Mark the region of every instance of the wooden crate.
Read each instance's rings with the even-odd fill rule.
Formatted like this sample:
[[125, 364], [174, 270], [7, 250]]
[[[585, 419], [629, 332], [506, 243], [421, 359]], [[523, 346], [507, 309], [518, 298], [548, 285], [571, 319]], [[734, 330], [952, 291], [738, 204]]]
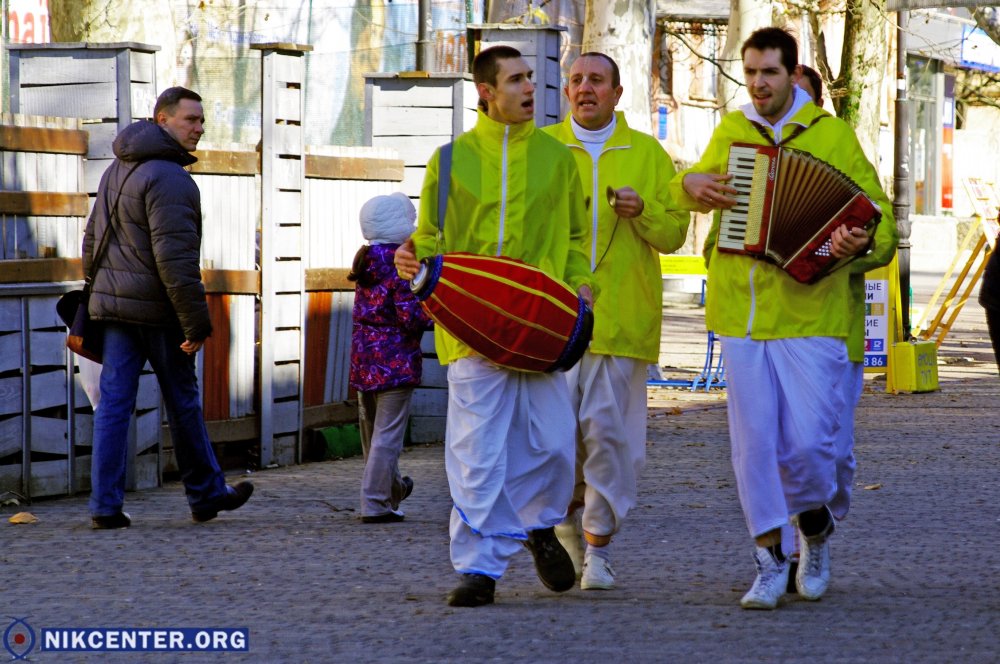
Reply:
[[90, 194], [96, 193], [101, 176], [113, 159], [111, 147], [114, 137], [134, 120], [151, 117], [157, 94], [155, 75], [155, 54], [159, 46], [131, 42], [103, 44], [69, 43], [8, 44], [10, 64], [10, 107], [13, 113], [81, 118], [86, 120], [84, 127], [90, 136], [85, 173], [85, 191]]
[[421, 385], [415, 390], [411, 406], [410, 433], [410, 442], [414, 444], [440, 442], [444, 441], [448, 394], [447, 387], [447, 369], [438, 362], [435, 350], [433, 331], [428, 331], [423, 335], [421, 346], [423, 354], [423, 371]]
[[404, 173], [401, 190], [412, 198], [419, 198], [427, 163], [436, 148], [451, 141], [475, 125], [478, 96], [469, 74], [457, 75], [453, 74], [421, 73], [421, 77], [408, 76], [404, 73], [374, 73], [365, 75], [365, 146], [396, 148], [404, 164]]
[[560, 57], [562, 36], [567, 30], [566, 26], [501, 24], [468, 25], [468, 43], [475, 53], [492, 46], [505, 45], [518, 49], [534, 71], [535, 93], [535, 123], [540, 127], [559, 122], [565, 113]]

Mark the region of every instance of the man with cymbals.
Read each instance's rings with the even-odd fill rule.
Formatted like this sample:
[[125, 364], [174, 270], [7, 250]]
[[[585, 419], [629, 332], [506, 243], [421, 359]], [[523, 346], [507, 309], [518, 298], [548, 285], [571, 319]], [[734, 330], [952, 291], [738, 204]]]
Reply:
[[581, 361], [566, 373], [577, 416], [576, 486], [566, 521], [555, 529], [560, 540], [574, 558], [583, 590], [610, 589], [614, 586], [610, 541], [637, 500], [637, 479], [645, 460], [647, 409], [646, 386], [648, 364], [658, 363], [662, 317], [662, 280], [658, 254], [674, 252], [684, 244], [691, 214], [673, 207], [667, 185], [676, 172], [672, 160], [655, 138], [630, 128], [623, 113], [614, 111], [623, 91], [618, 65], [605, 54], [593, 52], [580, 55], [571, 67], [565, 93], [572, 109], [563, 122], [543, 129], [568, 146], [575, 157], [589, 210], [586, 244], [591, 278], [601, 296], [595, 300], [595, 324], [593, 341]]

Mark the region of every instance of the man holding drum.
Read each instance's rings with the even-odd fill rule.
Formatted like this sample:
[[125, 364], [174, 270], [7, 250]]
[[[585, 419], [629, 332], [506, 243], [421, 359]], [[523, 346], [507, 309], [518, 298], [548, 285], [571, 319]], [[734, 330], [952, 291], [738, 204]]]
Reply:
[[584, 590], [614, 588], [614, 574], [610, 565], [611, 539], [637, 500], [637, 478], [645, 459], [647, 408], [646, 390], [647, 364], [658, 362], [662, 314], [662, 286], [658, 254], [676, 251], [685, 241], [691, 213], [674, 209], [666, 183], [676, 174], [671, 158], [655, 138], [630, 128], [623, 113], [614, 111], [623, 91], [617, 64], [604, 53], [584, 53], [572, 64], [565, 92], [572, 110], [563, 122], [543, 129], [568, 146], [576, 159], [585, 196], [589, 202], [587, 249], [591, 276], [597, 292], [593, 341], [584, 356], [566, 375], [577, 414], [577, 484], [567, 518], [556, 530], [560, 540], [573, 557]]
[[[569, 590], [576, 580], [571, 560], [554, 535], [553, 528], [565, 515], [573, 489], [574, 416], [564, 375], [522, 372], [497, 366], [437, 326], [435, 340], [439, 360], [448, 366], [449, 397], [445, 459], [453, 506], [450, 526], [452, 563], [462, 580], [447, 598], [451, 606], [478, 606], [494, 602], [495, 581], [503, 574], [511, 557], [525, 545], [532, 553], [540, 580], [557, 593]], [[430, 159], [422, 191], [417, 231], [396, 251], [395, 262], [401, 276], [412, 280], [420, 266], [418, 260], [445, 253], [460, 252], [519, 259], [566, 283], [591, 305], [590, 276], [583, 247], [586, 213], [577, 168], [567, 148], [535, 128], [531, 68], [516, 49], [497, 45], [481, 52], [473, 62], [473, 77], [481, 100], [476, 126], [454, 141], [450, 173], [442, 172], [441, 150]], [[439, 179], [449, 178], [443, 229], [439, 238], [437, 222]]]
[[796, 39], [781, 28], [765, 28], [754, 32], [742, 46], [744, 74], [751, 102], [723, 118], [698, 164], [676, 176], [670, 186], [680, 204], [702, 210], [731, 208], [737, 203], [728, 159], [731, 144], [780, 145], [806, 152], [847, 175], [879, 209], [882, 217], [872, 236], [863, 228], [836, 227], [831, 239], [834, 258], [859, 257], [813, 284], [799, 283], [772, 263], [741, 253], [719, 251], [720, 215], [716, 215], [704, 252], [709, 262], [706, 325], [720, 336], [727, 367], [729, 423], [733, 465], [746, 522], [755, 543], [756, 582], [740, 601], [745, 609], [775, 609], [789, 582], [789, 562], [782, 549], [781, 530], [790, 521], [797, 528], [801, 555], [795, 582], [799, 596], [817, 601], [828, 587], [830, 575], [829, 539], [836, 518], [845, 517], [853, 468], [852, 442], [840, 430], [851, 425], [861, 384], [857, 361], [863, 352], [856, 342], [863, 325], [863, 296], [857, 293], [858, 274], [891, 261], [898, 239], [890, 202], [881, 187], [877, 172], [865, 156], [851, 127], [817, 107], [806, 92], [795, 86], [798, 57]]

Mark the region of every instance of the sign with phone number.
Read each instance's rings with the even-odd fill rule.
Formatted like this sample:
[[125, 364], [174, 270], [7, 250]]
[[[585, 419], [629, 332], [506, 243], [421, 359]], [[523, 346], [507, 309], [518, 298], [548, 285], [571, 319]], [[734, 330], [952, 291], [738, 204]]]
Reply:
[[890, 328], [889, 321], [889, 281], [885, 279], [865, 279], [865, 349], [864, 364], [865, 368], [874, 367], [887, 367]]

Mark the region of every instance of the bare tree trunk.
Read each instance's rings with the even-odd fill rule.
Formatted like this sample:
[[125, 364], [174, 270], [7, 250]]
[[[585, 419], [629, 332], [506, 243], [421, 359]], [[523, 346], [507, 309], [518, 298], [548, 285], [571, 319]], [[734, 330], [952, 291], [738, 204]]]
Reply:
[[619, 109], [624, 111], [630, 127], [650, 134], [652, 129], [651, 73], [655, 13], [654, 0], [595, 0], [587, 3], [584, 23], [582, 52], [597, 51], [607, 54], [615, 60], [620, 68], [624, 90]]
[[984, 31], [994, 42], [1000, 44], [1000, 8], [996, 7], [978, 7], [972, 10], [972, 15], [978, 27]]
[[159, 46], [160, 50], [156, 54], [156, 68], [157, 86], [160, 90], [175, 84], [178, 47], [176, 38], [175, 23], [170, 0], [48, 0], [52, 38], [53, 42], [72, 42], [109, 43], [136, 42]]
[[839, 117], [853, 127], [866, 154], [873, 163], [877, 164], [881, 85], [885, 76], [888, 59], [888, 42], [887, 25], [884, 19], [885, 0], [847, 0], [847, 4], [840, 74], [831, 87], [831, 96]]
[[721, 58], [722, 74], [719, 78], [717, 97], [720, 108], [726, 113], [749, 101], [749, 97], [743, 83], [742, 57], [740, 51], [743, 43], [754, 30], [772, 25], [773, 18], [770, 0], [731, 0], [731, 9], [729, 27]]
[[[351, 36], [351, 54], [349, 88], [355, 99], [364, 99], [365, 73], [381, 71], [381, 65], [383, 34], [383, 27], [386, 23], [386, 7], [383, 0], [372, 0], [364, 10], [359, 4], [353, 13]], [[364, 107], [357, 105], [345, 105], [340, 115], [335, 133], [340, 132], [344, 135], [350, 135], [354, 128], [364, 126]]]

